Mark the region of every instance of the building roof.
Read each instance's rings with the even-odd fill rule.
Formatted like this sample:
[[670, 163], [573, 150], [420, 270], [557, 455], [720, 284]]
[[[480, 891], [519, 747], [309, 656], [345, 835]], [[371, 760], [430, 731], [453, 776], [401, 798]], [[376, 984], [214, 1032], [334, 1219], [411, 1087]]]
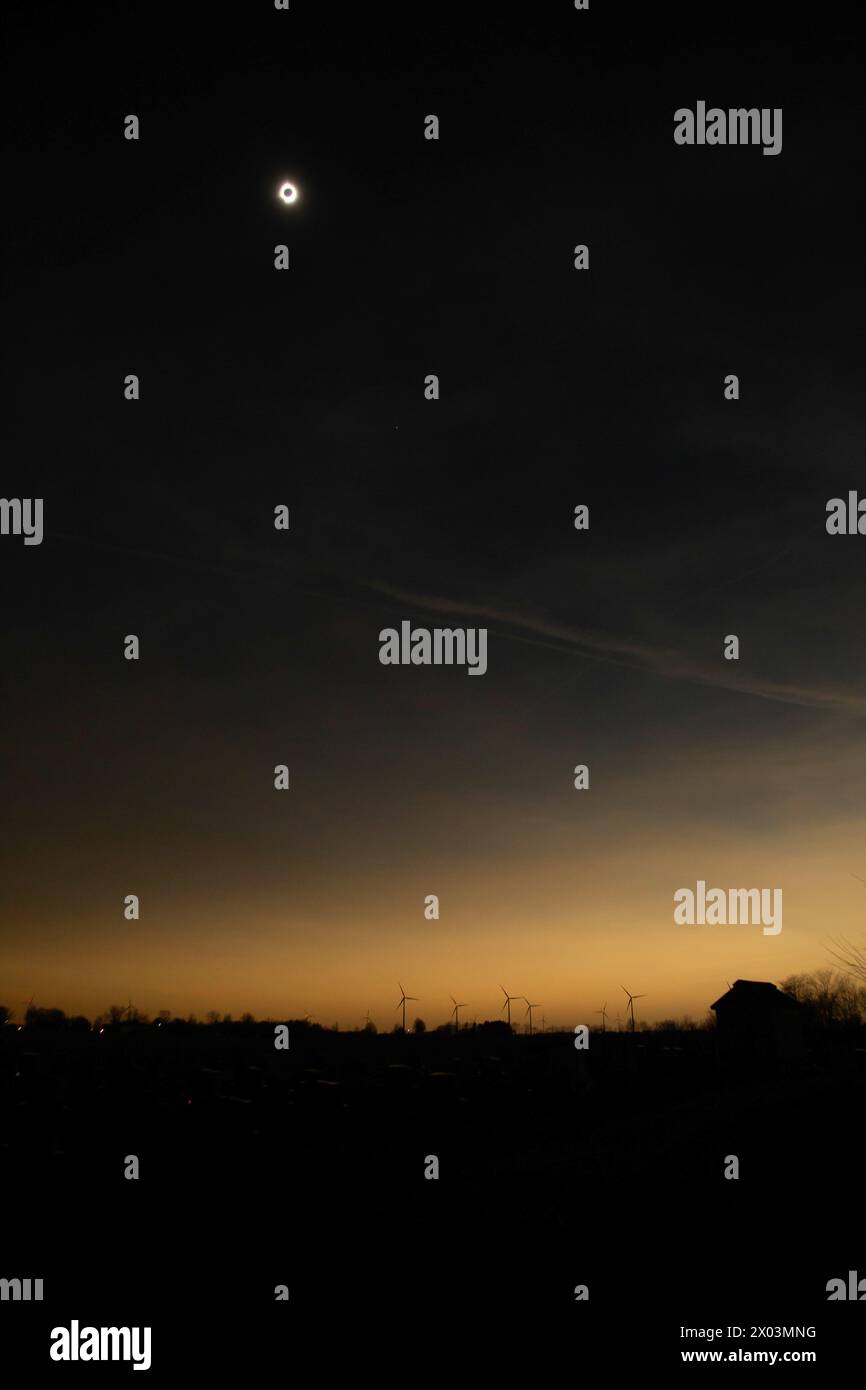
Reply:
[[720, 1005], [745, 1005], [751, 1007], [769, 1007], [798, 1008], [797, 1003], [792, 997], [783, 993], [772, 982], [741, 980], [737, 979], [728, 991], [709, 1006], [714, 1011]]

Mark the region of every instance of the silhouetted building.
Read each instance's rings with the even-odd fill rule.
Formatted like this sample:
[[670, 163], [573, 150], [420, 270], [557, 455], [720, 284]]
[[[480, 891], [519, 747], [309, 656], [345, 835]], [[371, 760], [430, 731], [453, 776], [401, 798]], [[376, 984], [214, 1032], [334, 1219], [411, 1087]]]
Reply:
[[716, 1015], [719, 1053], [726, 1060], [794, 1060], [804, 1055], [805, 1049], [802, 1026], [802, 1012], [799, 1004], [771, 983], [743, 980], [736, 980], [731, 988], [710, 1006]]

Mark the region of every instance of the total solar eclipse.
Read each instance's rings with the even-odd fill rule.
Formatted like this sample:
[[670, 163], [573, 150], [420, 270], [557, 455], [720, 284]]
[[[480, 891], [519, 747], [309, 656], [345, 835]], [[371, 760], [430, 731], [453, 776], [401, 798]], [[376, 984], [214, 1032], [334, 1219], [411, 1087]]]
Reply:
[[295, 185], [290, 182], [286, 181], [280, 187], [278, 191], [278, 197], [284, 204], [289, 205], [297, 201], [298, 197], [298, 191]]

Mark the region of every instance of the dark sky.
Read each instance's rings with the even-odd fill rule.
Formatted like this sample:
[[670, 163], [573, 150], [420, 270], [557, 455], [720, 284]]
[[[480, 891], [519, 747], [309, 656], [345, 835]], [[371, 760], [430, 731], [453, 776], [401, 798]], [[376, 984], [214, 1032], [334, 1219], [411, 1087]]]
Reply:
[[[817, 36], [779, 9], [618, 7], [447, 5], [405, 13], [294, 2], [288, 15], [261, 4], [191, 12], [120, 10], [100, 27], [69, 11], [13, 6], [4, 137], [7, 342], [3, 495], [45, 498], [44, 544], [0, 536], [3, 607], [3, 972], [11, 1007], [31, 996], [91, 1013], [127, 995], [149, 1009], [311, 1010], [350, 1022], [371, 1006], [390, 1018], [399, 978], [438, 1022], [451, 989], [487, 1017], [503, 973], [570, 1023], [636, 971], [649, 1013], [702, 1012], [727, 974], [769, 979], [825, 963], [824, 935], [862, 923], [864, 723], [864, 538], [826, 535], [826, 501], [866, 485], [863, 463], [862, 54], [850, 33]], [[686, 936], [671, 923], [674, 889], [713, 874], [732, 884], [786, 886], [785, 932]], [[489, 672], [380, 666], [378, 631], [403, 620], [488, 626]], [[695, 103], [783, 108], [783, 149], [676, 147], [672, 113]], [[284, 176], [303, 190], [291, 210], [274, 198]], [[126, 893], [142, 895], [141, 923], [122, 920]], [[291, 766], [291, 793], [273, 792], [273, 765]], [[591, 792], [574, 793], [571, 769], [591, 765]], [[126, 373], [141, 375], [142, 401], [122, 400]], [[142, 660], [122, 660], [124, 634], [141, 636]], [[273, 507], [291, 506], [291, 532], [273, 531]], [[725, 634], [741, 637], [740, 663], [722, 659]], [[274, 271], [273, 246], [288, 243], [292, 269]], [[422, 918], [428, 893], [441, 894], [441, 921]], [[573, 270], [574, 244], [590, 246], [590, 271]], [[128, 112], [141, 117], [140, 142], [122, 139]], [[575, 504], [590, 506], [590, 531], [574, 532]], [[441, 400], [424, 401], [424, 377], [439, 374]], [[741, 400], [722, 398], [728, 372], [739, 374]], [[422, 138], [427, 113], [441, 119], [439, 142]]]

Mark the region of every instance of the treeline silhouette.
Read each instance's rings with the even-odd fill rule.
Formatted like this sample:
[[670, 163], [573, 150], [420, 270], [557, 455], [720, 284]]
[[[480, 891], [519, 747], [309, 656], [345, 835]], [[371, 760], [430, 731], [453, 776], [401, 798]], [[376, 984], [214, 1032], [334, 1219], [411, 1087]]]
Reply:
[[[371, 1018], [356, 1026], [325, 1025], [307, 1015], [296, 1018], [286, 1016], [259, 1018], [247, 1011], [235, 1019], [232, 1014], [210, 1009], [201, 1020], [192, 1012], [181, 1018], [164, 1009], [153, 1016], [129, 1003], [125, 1006], [113, 1004], [92, 1020], [83, 1015], [67, 1015], [61, 1008], [27, 1005], [21, 1026], [95, 1031], [133, 1026], [181, 1029], [202, 1028], [242, 1031], [280, 1023], [299, 1030], [375, 1034], [380, 1030]], [[814, 1032], [855, 1029], [866, 1023], [866, 984], [860, 984], [854, 974], [823, 969], [790, 976], [778, 984], [779, 989], [800, 1004], [807, 1030]], [[710, 1011], [699, 1021], [689, 1015], [652, 1022], [637, 1020], [637, 1033], [687, 1033], [714, 1029], [715, 1017]], [[437, 1034], [470, 1033], [490, 1029], [495, 1034], [517, 1034], [520, 1029], [498, 1019], [479, 1022], [443, 1023], [430, 1030]], [[0, 1004], [0, 1026], [15, 1023], [15, 1010]], [[606, 1026], [592, 1024], [593, 1033], [627, 1031], [624, 1021], [618, 1029], [608, 1019]], [[425, 1019], [418, 1017], [407, 1031], [420, 1036], [428, 1031]], [[551, 1025], [547, 1033], [570, 1032], [571, 1026]], [[385, 1031], [394, 1034], [404, 1033], [398, 1021]]]

